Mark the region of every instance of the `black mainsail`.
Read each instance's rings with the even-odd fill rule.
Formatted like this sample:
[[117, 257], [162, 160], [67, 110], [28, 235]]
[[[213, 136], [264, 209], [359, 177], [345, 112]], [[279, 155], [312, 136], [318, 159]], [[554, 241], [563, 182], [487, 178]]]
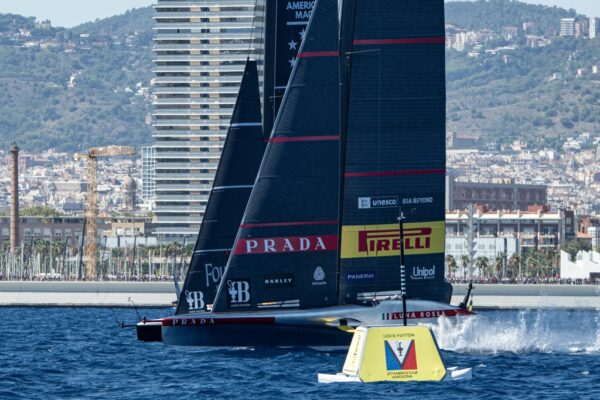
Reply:
[[341, 124], [343, 156], [339, 300], [341, 304], [355, 303], [372, 298], [377, 294], [392, 294], [400, 290], [400, 240], [398, 218], [400, 208], [406, 217], [404, 229], [409, 298], [449, 302], [452, 288], [444, 279], [445, 215], [444, 205], [445, 187], [445, 94], [444, 5], [442, 0], [345, 0], [342, 8], [341, 51], [342, 57]]
[[212, 304], [226, 264], [232, 249], [237, 231], [249, 197], [264, 153], [265, 145], [262, 131], [260, 98], [257, 66], [255, 61], [248, 60], [244, 72], [239, 93], [215, 178], [213, 188], [207, 206], [189, 269], [175, 314], [182, 314], [206, 311], [208, 306]]
[[263, 116], [264, 130], [267, 137], [270, 135], [282, 101], [293, 68], [303, 39], [306, 33], [308, 23], [316, 1], [266, 0], [265, 48]]
[[339, 132], [339, 113], [338, 18], [337, 1], [319, 0], [310, 21], [306, 36], [302, 44], [254, 187], [236, 241], [234, 253], [230, 258], [214, 306], [213, 312], [325, 307], [337, 304], [336, 290], [338, 250]]

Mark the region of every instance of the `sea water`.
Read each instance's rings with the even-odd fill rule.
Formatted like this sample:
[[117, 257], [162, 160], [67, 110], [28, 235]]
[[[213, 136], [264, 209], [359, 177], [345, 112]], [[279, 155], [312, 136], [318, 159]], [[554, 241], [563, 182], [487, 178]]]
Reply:
[[[436, 383], [317, 384], [317, 373], [336, 373], [342, 369], [345, 352], [327, 352], [308, 349], [255, 349], [251, 348], [209, 349], [168, 347], [160, 343], [141, 343], [136, 341], [134, 329], [119, 329], [118, 321], [134, 321], [137, 315], [129, 309], [2, 308], [0, 312], [0, 399], [59, 399], [84, 398], [122, 399], [163, 398], [190, 399], [216, 398], [223, 399], [316, 399], [325, 398], [348, 399], [574, 399], [600, 399], [600, 310], [495, 311], [485, 312], [459, 322], [441, 319], [433, 328], [448, 366], [473, 367], [472, 381]], [[143, 310], [148, 317], [166, 316], [171, 310]]]

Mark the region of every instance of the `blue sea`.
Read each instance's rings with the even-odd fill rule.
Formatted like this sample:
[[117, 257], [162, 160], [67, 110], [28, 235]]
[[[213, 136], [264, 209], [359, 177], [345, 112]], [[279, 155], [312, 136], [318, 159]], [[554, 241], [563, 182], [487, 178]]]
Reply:
[[[167, 347], [159, 343], [141, 343], [136, 341], [134, 330], [118, 328], [118, 320], [135, 321], [137, 315], [129, 309], [0, 308], [0, 318], [4, 323], [0, 337], [0, 399], [77, 399], [82, 398], [125, 399], [160, 398], [193, 399], [215, 398], [224, 399], [387, 399], [600, 399], [600, 311], [501, 311], [485, 312], [459, 323], [441, 321], [434, 330], [448, 366], [473, 367], [473, 380], [444, 383], [317, 384], [317, 373], [335, 373], [341, 371], [345, 356], [344, 352], [326, 352], [307, 349], [208, 349]], [[171, 310], [143, 310], [148, 317], [166, 316]]]

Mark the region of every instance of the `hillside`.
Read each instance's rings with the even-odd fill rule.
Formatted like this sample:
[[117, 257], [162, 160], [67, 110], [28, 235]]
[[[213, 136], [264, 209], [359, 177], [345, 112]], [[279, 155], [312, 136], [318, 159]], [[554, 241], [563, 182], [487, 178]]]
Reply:
[[[24, 149], [36, 151], [54, 147], [60, 150], [73, 151], [93, 145], [126, 144], [137, 146], [151, 141], [150, 114], [151, 110], [150, 83], [152, 76], [152, 8], [146, 7], [70, 29], [50, 27], [32, 19], [14, 15], [0, 15], [0, 89], [4, 95], [0, 99], [0, 146], [7, 147], [15, 138]], [[556, 38], [561, 17], [576, 16], [576, 11], [525, 4], [509, 0], [453, 1], [446, 4], [447, 23], [462, 31], [490, 30], [498, 35], [485, 43], [459, 51], [447, 50], [448, 129], [459, 134], [480, 137], [482, 145], [497, 145], [520, 139], [537, 146], [548, 145], [558, 148], [562, 139], [578, 132], [594, 131], [600, 120], [600, 74], [592, 74], [593, 66], [600, 65], [600, 40]], [[543, 45], [531, 49], [522, 25], [526, 22], [533, 23]], [[515, 26], [518, 36], [507, 41], [500, 33], [508, 26]]]
[[0, 99], [0, 146], [5, 147], [16, 139], [24, 149], [36, 151], [54, 147], [60, 150], [72, 151], [94, 145], [119, 144], [139, 145], [151, 141], [151, 130], [149, 125], [150, 101], [148, 89], [151, 76], [151, 7], [131, 11], [123, 15], [82, 25], [73, 29], [53, 28], [36, 28], [35, 20], [13, 15], [0, 15], [0, 91], [4, 94]]
[[[535, 147], [549, 146], [558, 149], [566, 138], [576, 133], [596, 131], [600, 120], [600, 74], [593, 74], [594, 66], [600, 65], [600, 39], [550, 37], [551, 43], [543, 47], [529, 48], [522, 31], [515, 44], [507, 46], [503, 42], [493, 42], [471, 50], [478, 55], [469, 57], [468, 52], [447, 51], [448, 121], [448, 130], [464, 135], [481, 137], [483, 145], [501, 145], [520, 139]], [[447, 4], [447, 21], [457, 26], [468, 25], [474, 29], [493, 26], [498, 27], [510, 22], [514, 26], [522, 26], [523, 22], [534, 21], [542, 30], [550, 31], [552, 27], [560, 27], [560, 17], [577, 15], [573, 10], [567, 11], [552, 7], [533, 6], [504, 0], [470, 3], [464, 2]], [[500, 10], [509, 10], [505, 13], [498, 14]]]
[[520, 25], [524, 22], [534, 22], [541, 33], [550, 36], [558, 35], [561, 18], [577, 16], [576, 10], [567, 10], [557, 7], [541, 6], [509, 0], [479, 0], [477, 1], [462, 1], [450, 2], [446, 4], [446, 22], [468, 30], [489, 29], [498, 32], [504, 27], [509, 26]]

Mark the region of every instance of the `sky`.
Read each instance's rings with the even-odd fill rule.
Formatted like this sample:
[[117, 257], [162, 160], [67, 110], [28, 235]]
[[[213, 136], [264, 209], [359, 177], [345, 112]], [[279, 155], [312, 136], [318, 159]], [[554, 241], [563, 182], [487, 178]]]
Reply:
[[600, 0], [520, 0], [527, 3], [548, 5], [553, 6], [558, 6], [566, 9], [573, 8], [579, 13], [589, 16], [593, 16], [600, 17]]
[[33, 16], [40, 20], [49, 19], [54, 26], [67, 27], [71, 27], [100, 18], [100, 19], [120, 14], [132, 8], [137, 8], [147, 6], [155, 3], [155, 0], [0, 0], [0, 13], [9, 13], [20, 14], [26, 16]]
[[[100, 18], [108, 17], [122, 13], [129, 9], [151, 5], [156, 0], [0, 0], [0, 13], [14, 13], [29, 16], [34, 16], [39, 20], [50, 19], [54, 26], [71, 27]], [[529, 3], [549, 5], [555, 5], [565, 8], [574, 8], [581, 14], [600, 17], [600, 0], [521, 0]]]

